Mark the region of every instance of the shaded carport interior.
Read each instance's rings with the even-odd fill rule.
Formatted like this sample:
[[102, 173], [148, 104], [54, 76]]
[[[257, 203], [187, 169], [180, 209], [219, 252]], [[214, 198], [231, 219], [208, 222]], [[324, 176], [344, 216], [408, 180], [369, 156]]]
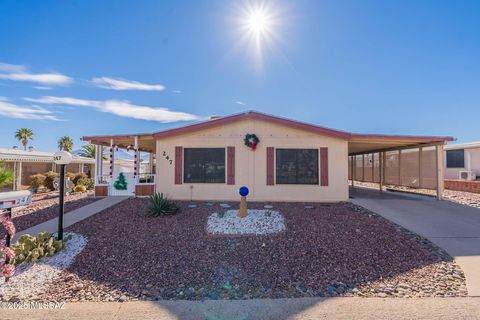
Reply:
[[431, 189], [436, 190], [437, 198], [441, 199], [443, 194], [444, 162], [444, 146], [447, 142], [456, 140], [452, 137], [431, 136], [380, 135], [375, 134], [352, 134], [348, 144], [349, 162], [348, 160], [349, 178], [353, 187], [356, 181], [377, 183], [381, 191], [385, 185], [401, 186], [422, 189]]

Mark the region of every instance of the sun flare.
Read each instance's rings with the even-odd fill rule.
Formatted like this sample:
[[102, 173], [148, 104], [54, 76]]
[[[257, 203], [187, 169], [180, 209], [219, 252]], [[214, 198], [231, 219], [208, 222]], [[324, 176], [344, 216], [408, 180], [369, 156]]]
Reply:
[[266, 2], [261, 1], [253, 3], [248, 2], [242, 7], [238, 15], [240, 42], [248, 48], [251, 52], [255, 61], [256, 66], [260, 68], [266, 50], [272, 48], [277, 37], [277, 33], [279, 25], [279, 17], [278, 12], [271, 6], [271, 2]]
[[268, 16], [263, 10], [257, 9], [248, 14], [246, 21], [249, 31], [256, 35], [256, 36], [260, 36], [267, 32], [268, 30], [269, 25], [268, 20]]

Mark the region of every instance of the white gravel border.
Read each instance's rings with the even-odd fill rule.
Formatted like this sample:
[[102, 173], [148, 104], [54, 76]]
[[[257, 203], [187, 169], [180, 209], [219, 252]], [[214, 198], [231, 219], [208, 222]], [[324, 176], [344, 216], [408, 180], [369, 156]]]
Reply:
[[65, 233], [64, 237], [72, 234], [72, 239], [66, 242], [66, 248], [55, 255], [55, 256], [42, 259], [35, 264], [29, 263], [24, 263], [17, 266], [14, 276], [6, 283], [2, 276], [0, 280], [0, 299], [14, 296], [20, 299], [26, 299], [44, 292], [48, 285], [54, 281], [60, 274], [64, 270], [72, 263], [76, 255], [80, 253], [87, 244], [86, 238], [79, 234], [73, 233]]
[[286, 228], [283, 216], [278, 211], [269, 210], [249, 209], [247, 217], [241, 219], [238, 215], [238, 210], [229, 210], [224, 213], [223, 217], [221, 217], [216, 213], [210, 215], [207, 221], [207, 232], [211, 234], [242, 235], [252, 234], [257, 235], [261, 235], [281, 232], [287, 229]]

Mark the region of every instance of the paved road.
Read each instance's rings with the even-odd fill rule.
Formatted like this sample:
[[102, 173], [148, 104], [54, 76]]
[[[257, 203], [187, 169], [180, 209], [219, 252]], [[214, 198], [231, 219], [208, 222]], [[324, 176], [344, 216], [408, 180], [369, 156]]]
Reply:
[[466, 276], [468, 292], [470, 296], [480, 296], [480, 209], [466, 206], [447, 201], [441, 201], [428, 197], [407, 195], [389, 192], [381, 192], [377, 190], [356, 187], [351, 192], [353, 202], [381, 215], [386, 218], [412, 231], [425, 237], [447, 251], [461, 267]]
[[72, 320], [81, 319], [151, 319], [162, 320], [185, 319], [214, 320], [239, 320], [270, 319], [274, 320], [287, 319], [295, 320], [318, 319], [452, 319], [480, 319], [480, 298], [437, 298], [415, 299], [389, 298], [298, 298], [292, 299], [225, 300], [209, 301], [177, 301], [147, 302], [143, 301], [120, 303], [96, 303], [90, 302], [66, 304], [64, 310], [0, 310], [0, 319], [68, 319]]

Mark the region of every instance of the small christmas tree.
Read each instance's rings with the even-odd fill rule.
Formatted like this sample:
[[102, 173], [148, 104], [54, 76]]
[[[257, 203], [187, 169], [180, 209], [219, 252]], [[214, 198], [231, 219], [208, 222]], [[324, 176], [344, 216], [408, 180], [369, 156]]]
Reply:
[[117, 179], [114, 183], [114, 188], [117, 190], [127, 190], [127, 183], [125, 177], [123, 173], [120, 173]]

